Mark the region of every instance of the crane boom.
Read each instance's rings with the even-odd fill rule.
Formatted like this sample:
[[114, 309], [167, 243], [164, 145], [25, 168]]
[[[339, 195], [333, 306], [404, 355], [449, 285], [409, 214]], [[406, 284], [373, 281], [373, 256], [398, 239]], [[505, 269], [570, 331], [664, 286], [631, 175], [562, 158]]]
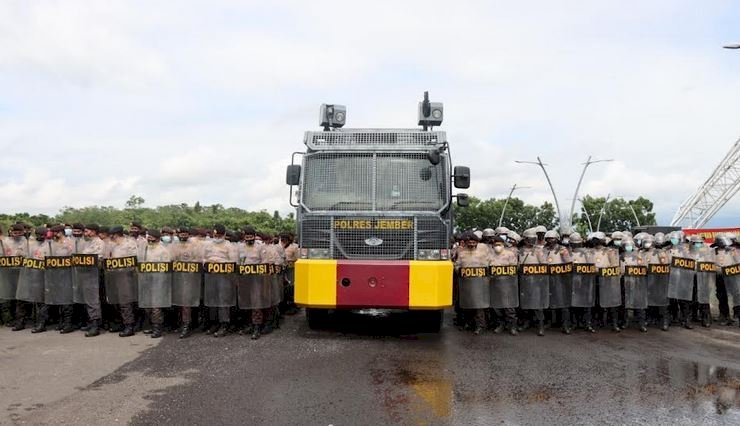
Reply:
[[733, 146], [723, 160], [715, 169], [712, 174], [699, 188], [693, 195], [683, 202], [673, 218], [671, 225], [692, 228], [702, 228], [740, 189], [740, 138]]

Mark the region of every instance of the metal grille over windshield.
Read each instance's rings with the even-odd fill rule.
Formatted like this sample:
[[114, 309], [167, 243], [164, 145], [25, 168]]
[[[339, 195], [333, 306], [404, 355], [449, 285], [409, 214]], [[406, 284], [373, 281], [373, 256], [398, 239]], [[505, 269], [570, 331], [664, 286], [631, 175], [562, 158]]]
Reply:
[[308, 211], [323, 210], [360, 211], [440, 211], [445, 205], [448, 191], [444, 160], [435, 166], [430, 164], [425, 153], [407, 153], [379, 154], [322, 152], [307, 155], [305, 159], [305, 170], [302, 202]]
[[418, 250], [449, 248], [450, 223], [437, 216], [430, 215], [413, 217], [381, 216], [366, 217], [348, 216], [312, 216], [303, 216], [299, 230], [302, 246], [314, 248], [328, 249], [332, 259], [362, 259], [407, 260], [417, 259]]

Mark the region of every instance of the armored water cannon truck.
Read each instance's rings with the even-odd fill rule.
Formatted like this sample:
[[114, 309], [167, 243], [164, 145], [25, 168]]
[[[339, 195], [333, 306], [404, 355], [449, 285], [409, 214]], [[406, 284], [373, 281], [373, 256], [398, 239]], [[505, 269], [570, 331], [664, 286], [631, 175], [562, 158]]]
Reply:
[[294, 291], [296, 305], [304, 307], [311, 328], [324, 326], [331, 310], [356, 310], [371, 309], [413, 310], [426, 329], [439, 330], [443, 310], [452, 305], [453, 265], [450, 256], [454, 197], [460, 207], [468, 204], [467, 194], [453, 194], [453, 188], [469, 188], [471, 171], [466, 167], [452, 167], [449, 144], [445, 131], [433, 130], [443, 121], [443, 104], [430, 102], [426, 93], [418, 108], [420, 129], [344, 129], [347, 109], [340, 105], [321, 105], [320, 121], [323, 130], [304, 132], [305, 152], [295, 153], [286, 174], [286, 183], [291, 186], [289, 203], [296, 208], [297, 229], [300, 258], [295, 264]]

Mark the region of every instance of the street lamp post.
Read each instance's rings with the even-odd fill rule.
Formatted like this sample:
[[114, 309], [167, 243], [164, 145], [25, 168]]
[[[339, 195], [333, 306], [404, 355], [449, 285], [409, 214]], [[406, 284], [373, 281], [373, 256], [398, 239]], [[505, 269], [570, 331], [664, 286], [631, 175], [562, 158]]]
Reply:
[[552, 193], [556, 207], [557, 212], [559, 219], [560, 226], [562, 229], [563, 221], [563, 217], [561, 213], [557, 196], [549, 176], [546, 170], [545, 165], [547, 164], [543, 164], [539, 156], [537, 158], [537, 162], [529, 161], [515, 161], [516, 163], [523, 164], [529, 164], [538, 165], [542, 170], [545, 176]]
[[608, 194], [602, 207], [599, 214], [596, 231], [598, 232], [600, 230], [600, 226], [602, 218], [603, 215], [606, 209], [608, 202], [609, 202], [610, 194]]
[[498, 224], [498, 227], [501, 227], [504, 216], [508, 203], [511, 198], [513, 193], [516, 189], [521, 189], [528, 188], [530, 187], [519, 187], [518, 188], [516, 184], [514, 184], [511, 189], [506, 200], [502, 210]]
[[590, 215], [582, 199], [579, 199], [580, 203], [581, 202], [583, 210], [586, 216], [589, 227], [589, 229], [590, 233], [594, 233], [593, 228], [591, 220]]
[[591, 160], [592, 156], [589, 156], [587, 160], [583, 165], [584, 165], [583, 169], [576, 187], [571, 206], [567, 223], [572, 226], [572, 217], [574, 213], [575, 209], [575, 204], [578, 197], [579, 190], [586, 172], [587, 168], [592, 164], [603, 162], [610, 162], [614, 159], [595, 160]]

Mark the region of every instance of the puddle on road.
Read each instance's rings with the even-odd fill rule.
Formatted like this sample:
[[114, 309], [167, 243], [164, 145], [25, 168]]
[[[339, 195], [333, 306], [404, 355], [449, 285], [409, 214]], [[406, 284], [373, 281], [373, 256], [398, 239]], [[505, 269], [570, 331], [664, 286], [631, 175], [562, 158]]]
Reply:
[[[463, 418], [489, 419], [492, 423], [508, 417], [512, 421], [537, 417], [541, 411], [555, 410], [560, 416], [580, 415], [591, 410], [594, 404], [606, 404], [606, 410], [625, 411], [646, 420], [659, 413], [668, 418], [682, 419], [691, 418], [697, 420], [711, 418], [728, 420], [740, 418], [740, 371], [683, 360], [662, 358], [637, 364], [631, 371], [617, 372], [609, 383], [603, 383], [597, 395], [592, 394], [589, 386], [580, 387], [583, 381], [591, 385], [600, 379], [593, 377], [582, 379], [577, 374], [568, 376], [575, 379], [557, 383], [536, 383], [511, 379], [517, 372], [484, 374], [473, 383], [454, 377], [444, 370], [439, 360], [393, 361], [388, 368], [370, 370], [375, 391], [386, 412], [394, 422], [422, 424], [441, 422], [455, 423]], [[594, 410], [595, 415], [600, 415], [603, 408]]]

